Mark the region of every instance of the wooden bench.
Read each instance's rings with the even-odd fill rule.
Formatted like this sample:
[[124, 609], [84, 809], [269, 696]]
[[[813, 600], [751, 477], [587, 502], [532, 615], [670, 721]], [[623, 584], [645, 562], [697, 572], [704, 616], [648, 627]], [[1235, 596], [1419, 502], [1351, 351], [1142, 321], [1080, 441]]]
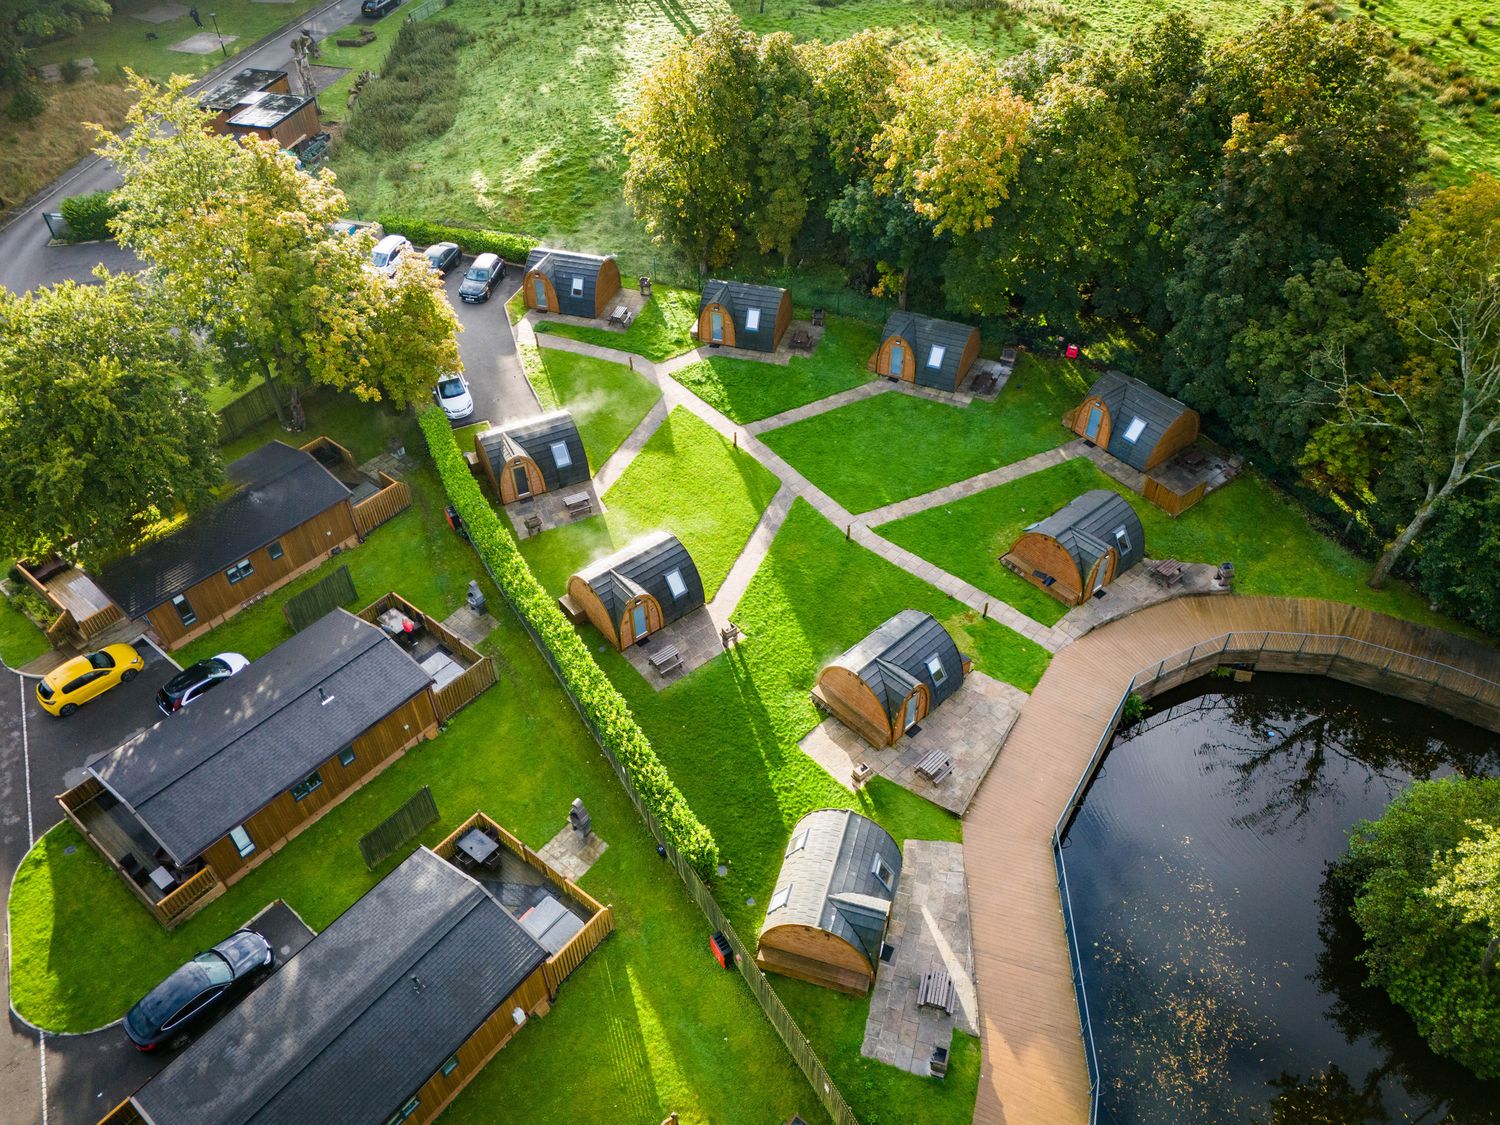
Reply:
[[944, 780], [952, 770], [952, 760], [941, 752], [934, 750], [922, 758], [915, 768], [916, 773], [935, 785]]
[[934, 970], [923, 974], [919, 990], [918, 1003], [919, 1008], [927, 1006], [938, 1008], [951, 1016], [956, 1000], [956, 991], [948, 974], [941, 970]]
[[1173, 559], [1167, 559], [1156, 562], [1151, 569], [1152, 578], [1165, 587], [1169, 588], [1181, 582], [1186, 572], [1185, 564]]
[[807, 331], [799, 328], [793, 332], [790, 340], [789, 347], [794, 350], [802, 350], [810, 353], [813, 349], [812, 339]]
[[667, 644], [651, 655], [648, 660], [658, 674], [664, 677], [671, 672], [680, 670], [682, 663], [681, 655], [675, 645]]
[[563, 496], [563, 502], [571, 516], [576, 518], [590, 514], [592, 510], [592, 501], [588, 493], [582, 492]]

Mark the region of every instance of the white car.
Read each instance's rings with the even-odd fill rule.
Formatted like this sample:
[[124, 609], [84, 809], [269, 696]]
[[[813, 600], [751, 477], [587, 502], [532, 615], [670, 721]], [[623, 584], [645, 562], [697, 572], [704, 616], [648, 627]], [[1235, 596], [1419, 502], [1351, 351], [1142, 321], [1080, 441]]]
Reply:
[[457, 420], [470, 416], [474, 411], [474, 402], [467, 382], [462, 374], [454, 374], [443, 379], [438, 383], [434, 396], [446, 415], [451, 420]]
[[371, 258], [371, 268], [386, 277], [394, 276], [397, 266], [403, 255], [412, 250], [412, 244], [405, 237], [395, 234], [388, 234], [375, 245]]

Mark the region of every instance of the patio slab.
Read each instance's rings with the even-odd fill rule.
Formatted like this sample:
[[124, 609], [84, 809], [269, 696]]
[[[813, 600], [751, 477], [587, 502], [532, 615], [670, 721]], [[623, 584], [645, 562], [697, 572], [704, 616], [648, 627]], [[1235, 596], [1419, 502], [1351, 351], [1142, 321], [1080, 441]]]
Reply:
[[1180, 581], [1169, 588], [1151, 577], [1152, 559], [1144, 560], [1106, 586], [1103, 597], [1094, 597], [1071, 609], [1052, 628], [1071, 642], [1102, 625], [1140, 610], [1178, 597], [1205, 595], [1215, 592], [1213, 580], [1217, 570], [1215, 565], [1189, 562]]
[[168, 47], [168, 49], [173, 51], [198, 55], [208, 55], [220, 50], [222, 44], [226, 45], [236, 41], [239, 36], [225, 35], [221, 37], [210, 32], [201, 32]]
[[[623, 288], [611, 299], [604, 315], [596, 318], [568, 315], [555, 311], [527, 310], [527, 316], [538, 322], [548, 322], [586, 327], [619, 334], [623, 334], [644, 308], [648, 301], [638, 290]], [[624, 305], [628, 311], [627, 321], [623, 324], [609, 324], [609, 316], [618, 305]]]
[[538, 856], [553, 869], [576, 883], [608, 849], [608, 844], [592, 831], [586, 835], [567, 825], [537, 852]]
[[[871, 999], [861, 1054], [919, 1075], [927, 1075], [934, 1046], [950, 1047], [954, 1029], [978, 1036], [978, 1008], [974, 977], [973, 947], [962, 843], [907, 839], [903, 846], [903, 866], [885, 939], [896, 949], [890, 962], [880, 967]], [[935, 970], [945, 971], [953, 982], [956, 998], [952, 1015], [933, 1007], [917, 1007], [922, 974]]]
[[[652, 634], [647, 644], [629, 646], [623, 654], [653, 689], [660, 691], [723, 653], [718, 628], [707, 608], [703, 607]], [[681, 656], [681, 668], [664, 676], [650, 665], [650, 657], [669, 644], [675, 645]]]
[[[526, 529], [526, 520], [535, 517], [541, 519], [540, 533], [569, 525], [583, 519], [602, 514], [605, 509], [594, 482], [590, 480], [586, 485], [571, 486], [503, 506], [503, 511], [510, 520], [516, 539], [524, 539], [533, 535]], [[590, 498], [591, 508], [587, 516], [575, 516], [569, 512], [563, 498], [579, 492], [586, 492]]]
[[497, 619], [488, 613], [477, 613], [465, 605], [455, 610], [447, 619], [443, 620], [441, 624], [468, 644], [476, 647], [489, 636], [498, 625]]
[[[874, 772], [958, 815], [963, 815], [998, 754], [1027, 697], [1021, 690], [976, 671], [969, 674], [958, 691], [922, 721], [916, 733], [905, 736], [892, 747], [876, 750], [836, 718], [829, 717], [800, 741], [799, 747], [847, 788], [853, 789], [852, 772], [860, 763], [868, 763]], [[952, 772], [935, 786], [915, 773], [915, 766], [932, 750], [942, 750], [953, 762]]]

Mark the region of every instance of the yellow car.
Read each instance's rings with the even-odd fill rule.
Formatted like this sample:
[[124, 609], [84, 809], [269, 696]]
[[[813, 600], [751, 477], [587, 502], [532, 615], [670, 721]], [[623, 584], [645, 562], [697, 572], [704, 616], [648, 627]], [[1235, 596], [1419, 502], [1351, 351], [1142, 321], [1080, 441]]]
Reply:
[[44, 710], [55, 716], [66, 717], [76, 711], [79, 705], [100, 695], [119, 684], [133, 680], [144, 665], [144, 660], [131, 644], [110, 644], [102, 650], [69, 660], [50, 672], [38, 683], [36, 691], [38, 702]]

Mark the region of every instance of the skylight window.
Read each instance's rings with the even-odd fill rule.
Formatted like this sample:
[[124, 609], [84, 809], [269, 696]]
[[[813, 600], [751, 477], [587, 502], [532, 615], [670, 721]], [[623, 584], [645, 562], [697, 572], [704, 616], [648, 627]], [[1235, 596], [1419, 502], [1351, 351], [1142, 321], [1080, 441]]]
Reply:
[[1139, 417], [1133, 417], [1126, 430], [1123, 436], [1124, 440], [1133, 444], [1138, 440], [1144, 431], [1146, 424], [1145, 420]]
[[752, 308], [747, 311], [745, 325], [747, 332], [758, 332], [760, 325], [761, 310], [757, 308]]
[[576, 298], [583, 296], [584, 283], [582, 277], [573, 277], [571, 285], [571, 295]]
[[1127, 553], [1131, 550], [1131, 542], [1126, 527], [1122, 525], [1114, 530], [1113, 534], [1118, 548], [1122, 554]]
[[805, 829], [792, 838], [784, 855], [788, 857], [801, 850], [806, 846], [810, 833], [810, 829]]
[[941, 345], [934, 345], [930, 351], [927, 365], [929, 369], [938, 369], [941, 367], [945, 353], [945, 347]]
[[680, 569], [674, 569], [666, 573], [665, 578], [669, 589], [674, 599], [680, 599], [687, 595], [687, 588], [681, 574]]
[[931, 654], [925, 662], [934, 684], [941, 685], [947, 678], [946, 670], [938, 654]]
[[559, 470], [569, 468], [573, 462], [565, 442], [555, 442], [550, 445], [551, 452], [556, 466]]
[[787, 905], [792, 889], [792, 884], [786, 884], [776, 889], [771, 897], [767, 913], [771, 913]]
[[892, 869], [878, 853], [874, 858], [872, 865], [871, 872], [887, 890], [892, 890], [895, 875]]

